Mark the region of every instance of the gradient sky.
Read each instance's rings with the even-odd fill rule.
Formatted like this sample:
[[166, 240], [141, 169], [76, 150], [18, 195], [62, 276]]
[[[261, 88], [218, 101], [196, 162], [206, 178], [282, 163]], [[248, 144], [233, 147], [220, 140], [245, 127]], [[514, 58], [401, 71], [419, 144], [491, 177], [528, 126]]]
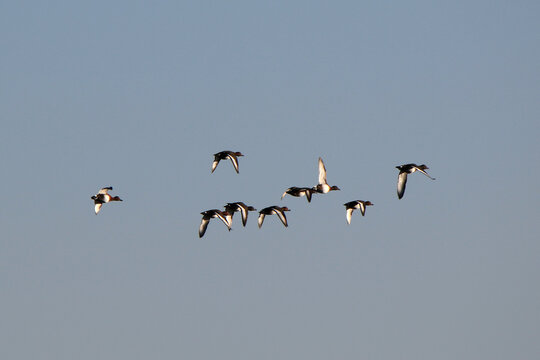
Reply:
[[[540, 196], [537, 183], [540, 176], [540, 3], [536, 1], [469, 1], [437, 2], [412, 0], [407, 2], [313, 1], [93, 1], [90, 5], [67, 1], [3, 1], [0, 6], [0, 98], [3, 205], [0, 211], [0, 357], [4, 359], [179, 359], [383, 359], [540, 359]], [[245, 229], [235, 217], [232, 231], [212, 220], [203, 239], [197, 237], [201, 211], [241, 200], [259, 209], [272, 205], [288, 205], [289, 228], [284, 228], [275, 217], [268, 217], [260, 230], [252, 212]], [[279, 198], [287, 187], [315, 185], [319, 155], [325, 160], [329, 183], [343, 190], [312, 198]], [[418, 173], [410, 176], [404, 199], [396, 199], [396, 164], [427, 163], [435, 182]], [[226, 161], [211, 175], [212, 154], [225, 149], [243, 152], [238, 175]], [[106, 204], [96, 217], [90, 196], [109, 185], [125, 202]], [[357, 199], [373, 201], [364, 218], [357, 211], [348, 226], [343, 203]]]

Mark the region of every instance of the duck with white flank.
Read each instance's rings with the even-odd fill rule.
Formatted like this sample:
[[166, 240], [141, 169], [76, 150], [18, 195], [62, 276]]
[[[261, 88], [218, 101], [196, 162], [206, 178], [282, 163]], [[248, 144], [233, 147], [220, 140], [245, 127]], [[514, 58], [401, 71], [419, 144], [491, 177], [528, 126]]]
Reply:
[[313, 193], [317, 191], [313, 189], [305, 187], [290, 187], [282, 194], [281, 199], [283, 199], [286, 194], [288, 194], [295, 197], [299, 197], [306, 196], [308, 202], [311, 202], [311, 198]]
[[219, 218], [227, 227], [230, 232], [231, 228], [229, 221], [227, 219], [228, 214], [227, 212], [223, 212], [217, 209], [211, 209], [213, 210], [208, 210], [200, 213], [203, 215], [199, 229], [199, 237], [202, 238], [205, 233], [209, 223], [210, 219], [215, 218]]
[[350, 224], [353, 211], [356, 209], [360, 209], [362, 216], [365, 216], [366, 206], [370, 206], [375, 205], [369, 201], [356, 200], [354, 201], [348, 202], [343, 205], [346, 207], [346, 217], [348, 224]]
[[312, 189], [316, 191], [316, 192], [325, 194], [333, 190], [341, 190], [336, 186], [332, 186], [328, 185], [326, 178], [326, 170], [322, 158], [319, 157], [318, 163], [319, 171], [319, 176], [318, 185], [317, 185]]
[[241, 212], [242, 222], [243, 226], [245, 227], [247, 222], [248, 214], [249, 211], [256, 211], [255, 207], [249, 206], [248, 206], [242, 202], [236, 202], [234, 203], [227, 203], [227, 205], [225, 205], [225, 208], [227, 215], [226, 217], [230, 225], [231, 224], [232, 226], [232, 219], [235, 212], [239, 211]]
[[94, 200], [95, 208], [95, 214], [97, 215], [101, 209], [102, 205], [111, 201], [124, 201], [117, 196], [114, 196], [114, 197], [108, 194], [108, 190], [113, 190], [113, 187], [104, 187], [95, 195], [90, 198]]
[[395, 167], [399, 170], [397, 188], [397, 195], [400, 200], [403, 196], [405, 191], [407, 179], [407, 175], [416, 172], [414, 171], [419, 171], [434, 181], [435, 179], [428, 175], [425, 170], [430, 169], [426, 165], [422, 164], [423, 165], [417, 165], [412, 163], [410, 164], [406, 164]]
[[286, 207], [273, 206], [262, 209], [260, 212], [259, 210], [258, 225], [260, 229], [262, 225], [266, 215], [277, 215], [285, 227], [288, 227], [288, 225], [286, 217], [284, 212], [287, 211], [291, 211]]
[[212, 164], [212, 168], [211, 173], [213, 173], [217, 166], [220, 161], [221, 160], [230, 159], [237, 173], [239, 173], [238, 157], [243, 156], [244, 156], [241, 152], [223, 151], [214, 154], [214, 160]]

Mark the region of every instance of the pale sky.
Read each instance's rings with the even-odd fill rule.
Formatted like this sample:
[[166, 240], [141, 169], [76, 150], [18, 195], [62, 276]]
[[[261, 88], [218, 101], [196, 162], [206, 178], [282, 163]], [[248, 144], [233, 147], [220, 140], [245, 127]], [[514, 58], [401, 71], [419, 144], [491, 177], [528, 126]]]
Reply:
[[[328, 359], [476, 359], [540, 359], [540, 214], [538, 185], [540, 152], [540, 3], [534, 1], [413, 2], [307, 1], [160, 1], [96, 1], [85, 5], [68, 1], [7, 1], [0, 3], [0, 104], [3, 204], [0, 214], [0, 359], [15, 359], [221, 359], [225, 360]], [[287, 229], [272, 215], [259, 230], [254, 212], [243, 229], [237, 213], [231, 233], [217, 220], [212, 220], [203, 239], [197, 237], [202, 211], [219, 207], [238, 200], [260, 209], [272, 205], [289, 206]], [[314, 197], [309, 205], [304, 198], [280, 197], [287, 187], [316, 185], [318, 156], [325, 160], [329, 182], [342, 190]], [[404, 199], [396, 196], [397, 164], [427, 164], [435, 182], [418, 173], [410, 175]], [[212, 154], [223, 150], [242, 151], [239, 174], [225, 161], [211, 174]], [[125, 201], [105, 205], [96, 217], [90, 197], [105, 185]], [[359, 199], [373, 201], [364, 218], [355, 211], [351, 225], [346, 224], [344, 202]]]

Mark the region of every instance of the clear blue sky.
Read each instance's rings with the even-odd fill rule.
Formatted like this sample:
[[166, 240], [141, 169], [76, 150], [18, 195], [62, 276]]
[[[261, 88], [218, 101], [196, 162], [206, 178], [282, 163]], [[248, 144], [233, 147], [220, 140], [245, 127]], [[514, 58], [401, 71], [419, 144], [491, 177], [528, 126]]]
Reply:
[[[157, 1], [96, 1], [84, 5], [70, 1], [5, 1], [0, 4], [0, 99], [3, 206], [0, 211], [0, 358], [5, 359], [219, 359], [244, 360], [307, 359], [438, 359], [538, 359], [540, 355], [540, 195], [537, 184], [540, 177], [540, 6], [538, 1], [372, 2], [348, 1]], [[291, 208], [287, 230], [275, 217], [267, 218], [262, 229], [257, 229], [255, 212], [244, 229], [236, 217], [230, 234], [222, 224], [211, 222], [204, 239], [197, 238], [201, 211], [219, 207], [230, 201], [243, 201], [258, 208], [282, 204]], [[316, 184], [318, 156], [325, 160], [329, 182], [343, 190], [315, 197], [310, 205], [304, 198], [279, 197], [287, 187]], [[404, 199], [396, 199], [397, 164], [426, 163], [435, 182], [418, 173], [410, 176]], [[239, 175], [225, 162], [211, 175], [212, 154], [225, 149], [243, 152]], [[111, 185], [124, 202], [105, 205], [97, 217], [90, 198], [100, 187]], [[344, 202], [357, 199], [373, 201], [364, 218], [355, 212], [351, 225], [346, 225]]]

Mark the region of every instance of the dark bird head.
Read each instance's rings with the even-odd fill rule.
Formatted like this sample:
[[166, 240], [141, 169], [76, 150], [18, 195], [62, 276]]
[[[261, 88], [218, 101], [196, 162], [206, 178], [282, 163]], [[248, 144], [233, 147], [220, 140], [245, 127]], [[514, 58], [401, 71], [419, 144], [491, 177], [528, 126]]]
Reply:
[[332, 190], [340, 190], [340, 188], [336, 186], [333, 186], [329, 189]]

